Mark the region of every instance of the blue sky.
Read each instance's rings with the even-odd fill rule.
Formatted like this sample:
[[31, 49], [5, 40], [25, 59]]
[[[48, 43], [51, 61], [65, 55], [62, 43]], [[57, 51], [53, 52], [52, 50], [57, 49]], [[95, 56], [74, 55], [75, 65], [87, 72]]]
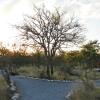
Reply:
[[24, 14], [31, 14], [32, 10], [32, 4], [37, 4], [35, 5], [39, 6], [44, 3], [48, 9], [52, 10], [55, 7], [59, 7], [65, 11], [67, 11], [69, 13], [73, 14], [78, 18], [79, 18], [81, 23], [87, 28], [87, 32], [85, 32], [87, 40], [94, 40], [96, 39], [100, 41], [100, 9], [100, 0], [0, 0], [0, 41], [4, 42], [5, 43], [12, 43], [16, 41], [15, 37], [17, 34], [15, 33], [19, 32], [15, 29], [11, 27], [11, 24], [16, 24], [21, 22]]

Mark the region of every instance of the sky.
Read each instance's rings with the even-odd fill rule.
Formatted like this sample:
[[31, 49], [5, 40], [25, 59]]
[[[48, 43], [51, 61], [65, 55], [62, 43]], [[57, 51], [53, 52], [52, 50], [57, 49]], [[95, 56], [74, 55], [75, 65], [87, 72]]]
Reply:
[[86, 35], [87, 40], [98, 40], [100, 43], [100, 0], [0, 0], [0, 42], [2, 42], [6, 44], [12, 44], [17, 41], [19, 41], [18, 38], [16, 38], [18, 34], [17, 35], [18, 31], [11, 25], [20, 24], [22, 22], [24, 14], [25, 15], [27, 15], [32, 13], [33, 5], [34, 4], [38, 6], [39, 7], [43, 4], [48, 8], [46, 9], [53, 10], [53, 8], [57, 7], [66, 11], [69, 13], [74, 14], [75, 18], [76, 16], [84, 26], [86, 29], [85, 35]]

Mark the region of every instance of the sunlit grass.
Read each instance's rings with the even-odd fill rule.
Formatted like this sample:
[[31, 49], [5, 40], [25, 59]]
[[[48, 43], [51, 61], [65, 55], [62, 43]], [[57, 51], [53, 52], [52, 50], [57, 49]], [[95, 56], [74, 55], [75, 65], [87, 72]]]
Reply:
[[[35, 78], [45, 78], [46, 76], [46, 67], [40, 66], [39, 68], [35, 66], [24, 66], [20, 67], [18, 70], [17, 68], [17, 73], [20, 75], [31, 76]], [[52, 79], [59, 80], [73, 80], [79, 78], [76, 76], [72, 76], [67, 73], [65, 73], [59, 69], [55, 67], [54, 69], [54, 73], [52, 77]]]
[[[35, 78], [45, 78], [46, 76], [46, 67], [42, 66], [38, 67], [29, 65], [27, 66], [22, 66], [17, 69], [17, 73], [20, 75], [31, 76]], [[80, 79], [80, 77], [76, 75], [70, 75], [69, 73], [61, 71], [61, 69], [57, 67], [54, 67], [54, 73], [52, 77], [52, 79], [61, 80], [76, 80]], [[95, 73], [92, 71], [91, 70], [88, 74], [89, 78], [92, 79], [100, 79], [100, 72], [95, 72]]]
[[41, 67], [40, 68], [32, 66], [23, 66], [25, 67], [21, 67], [17, 70], [18, 74], [27, 76], [31, 76], [35, 78], [37, 78], [41, 77], [42, 73], [46, 74], [46, 72], [45, 68]]

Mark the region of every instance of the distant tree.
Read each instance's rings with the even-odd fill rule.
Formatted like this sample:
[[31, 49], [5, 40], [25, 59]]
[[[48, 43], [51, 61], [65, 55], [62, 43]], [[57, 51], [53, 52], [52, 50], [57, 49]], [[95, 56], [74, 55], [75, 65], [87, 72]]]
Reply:
[[61, 62], [62, 68], [63, 71], [69, 73], [69, 74], [73, 74], [73, 71], [78, 64], [79, 51], [75, 51], [77, 50], [73, 51], [65, 52], [60, 53], [58, 57], [59, 57], [58, 65], [60, 61]]
[[59, 53], [55, 55], [54, 61], [53, 65], [54, 63], [54, 67], [55, 66], [61, 67], [65, 65], [66, 61], [66, 52], [62, 51], [63, 52], [59, 52]]
[[11, 55], [11, 52], [6, 46], [5, 47], [1, 41], [0, 46], [0, 56], [7, 56]]
[[85, 78], [89, 79], [88, 78], [88, 75], [89, 71], [93, 69], [94, 68], [96, 68], [98, 62], [99, 54], [98, 55], [100, 48], [98, 41], [94, 40], [96, 41], [88, 41], [90, 42], [82, 46], [82, 50], [80, 52], [80, 59], [82, 60], [80, 60], [83, 71], [85, 71]]
[[12, 64], [18, 66], [27, 64], [25, 65], [30, 64], [32, 63], [32, 59], [31, 61], [32, 57], [26, 52], [27, 51], [23, 49], [25, 48], [19, 48], [18, 50], [14, 50], [13, 53], [12, 58], [11, 56], [12, 60]]
[[0, 44], [0, 68], [1, 68], [5, 69], [10, 70], [11, 61], [11, 57], [12, 53], [1, 41]]
[[[45, 60], [43, 52], [41, 50], [37, 49], [36, 50], [32, 55], [33, 57], [33, 63], [39, 68], [41, 64], [42, 66], [45, 62], [44, 58]], [[43, 63], [43, 61], [44, 61], [44, 62]]]
[[100, 48], [98, 41], [94, 40], [96, 41], [91, 41], [88, 43], [82, 46], [82, 49], [80, 53], [81, 53], [83, 63], [87, 66], [85, 66], [83, 67], [88, 69], [88, 68], [92, 69], [96, 67], [96, 62], [98, 58], [98, 55]]
[[56, 9], [54, 13], [51, 12], [44, 7], [40, 8], [34, 7], [33, 15], [31, 16], [25, 16], [23, 24], [19, 25], [15, 25], [16, 28], [21, 31], [21, 35], [23, 38], [23, 39], [27, 41], [27, 45], [33, 45], [35, 47], [40, 47], [44, 52], [46, 58], [47, 66], [47, 75], [49, 79], [51, 75], [52, 75], [54, 70], [53, 71], [53, 66], [52, 62], [54, 58], [57, 51], [67, 47], [69, 43], [76, 44], [78, 44], [83, 41], [83, 37], [84, 38], [82, 33], [83, 29], [82, 25], [80, 25], [78, 21], [75, 18], [71, 17], [63, 16], [65, 15], [61, 13]]
[[76, 67], [77, 68], [79, 62], [79, 58], [80, 52], [75, 50], [76, 51], [73, 51], [67, 52], [66, 57], [67, 71], [69, 74], [74, 74], [73, 71]]

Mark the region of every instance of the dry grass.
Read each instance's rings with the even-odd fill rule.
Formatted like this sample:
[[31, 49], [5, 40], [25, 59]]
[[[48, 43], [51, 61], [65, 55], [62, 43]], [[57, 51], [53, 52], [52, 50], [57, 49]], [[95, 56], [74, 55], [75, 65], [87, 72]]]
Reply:
[[[40, 68], [39, 68], [35, 66], [24, 66], [20, 67], [18, 70], [17, 68], [17, 73], [20, 75], [31, 76], [35, 78], [46, 78], [46, 67], [41, 66]], [[53, 74], [52, 79], [59, 80], [74, 80], [79, 78], [76, 76], [72, 76], [67, 73], [62, 72], [60, 69], [55, 67], [54, 72], [54, 76]]]
[[72, 92], [74, 93], [70, 96], [69, 100], [100, 100], [100, 88], [97, 88], [91, 83], [87, 84], [86, 84], [82, 86], [79, 90]]
[[44, 73], [45, 75], [46, 71], [45, 68], [41, 67], [40, 68], [32, 66], [23, 66], [25, 67], [21, 67], [17, 70], [18, 74], [27, 76], [31, 76], [35, 78], [40, 77], [42, 77], [40, 76]]
[[[28, 65], [30, 66], [21, 66], [18, 70], [17, 68], [17, 73], [21, 75], [30, 76], [34, 77], [35, 78], [45, 78], [46, 76], [46, 67], [41, 66], [38, 68], [39, 67]], [[80, 77], [76, 75], [71, 75], [66, 72], [66, 73], [60, 70], [60, 68], [56, 67], [54, 67], [54, 75], [52, 77], [53, 79], [62, 80], [76, 80], [80, 79]], [[92, 71], [91, 70], [88, 74], [89, 78], [92, 79], [100, 79], [100, 72], [95, 72], [95, 73]]]
[[9, 100], [8, 93], [8, 89], [7, 91], [8, 87], [7, 82], [5, 80], [1, 75], [0, 77], [0, 100]]

